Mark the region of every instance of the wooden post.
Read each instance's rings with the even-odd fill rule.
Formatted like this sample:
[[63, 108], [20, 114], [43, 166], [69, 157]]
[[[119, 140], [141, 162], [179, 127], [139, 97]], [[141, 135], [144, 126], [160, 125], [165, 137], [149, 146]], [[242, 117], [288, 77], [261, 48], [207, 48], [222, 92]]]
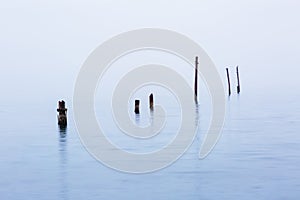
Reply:
[[58, 102], [58, 107], [57, 112], [59, 113], [57, 117], [58, 117], [58, 125], [62, 126], [66, 126], [67, 124], [67, 109], [65, 107], [65, 103], [63, 100]]
[[153, 110], [154, 100], [153, 94], [151, 93], [149, 97], [149, 106], [151, 110]]
[[227, 73], [228, 85], [229, 97], [231, 94], [231, 87], [230, 82], [229, 71], [227, 67], [226, 69]]
[[135, 111], [134, 109], [135, 114], [140, 114], [139, 106], [140, 104], [140, 100], [135, 100]]
[[195, 95], [194, 97], [196, 102], [197, 102], [198, 88], [198, 66], [199, 62], [198, 61], [198, 57], [196, 57], [195, 62], [195, 75], [194, 90], [194, 95]]
[[240, 84], [239, 71], [238, 66], [236, 67], [237, 79], [237, 83], [238, 83], [237, 88], [237, 92], [239, 95], [240, 91]]

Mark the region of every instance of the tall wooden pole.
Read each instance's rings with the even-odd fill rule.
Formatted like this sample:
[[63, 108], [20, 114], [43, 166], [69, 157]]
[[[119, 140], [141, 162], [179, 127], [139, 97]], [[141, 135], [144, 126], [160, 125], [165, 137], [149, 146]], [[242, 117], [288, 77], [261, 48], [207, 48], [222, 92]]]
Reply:
[[198, 63], [199, 65], [198, 57], [196, 57], [195, 62], [195, 76], [194, 89], [195, 101], [197, 101], [198, 89]]
[[226, 68], [227, 74], [228, 85], [229, 97], [231, 94], [231, 88], [230, 79], [229, 72], [228, 68]]
[[239, 71], [238, 66], [236, 67], [237, 79], [237, 83], [238, 83], [237, 88], [237, 92], [239, 95], [240, 91], [240, 84]]

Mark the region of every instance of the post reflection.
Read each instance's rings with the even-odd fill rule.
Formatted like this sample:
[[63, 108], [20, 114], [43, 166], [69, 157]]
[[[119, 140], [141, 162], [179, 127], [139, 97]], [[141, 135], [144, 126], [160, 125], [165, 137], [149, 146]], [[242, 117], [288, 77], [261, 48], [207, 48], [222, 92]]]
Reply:
[[195, 105], [195, 126], [197, 129], [199, 122], [199, 106], [198, 101]]
[[64, 150], [64, 145], [61, 145], [62, 144], [66, 143], [67, 139], [66, 135], [67, 137], [67, 127], [65, 126], [59, 126], [59, 132], [60, 136], [59, 140], [60, 142], [60, 147], [63, 147]]
[[70, 198], [68, 198], [68, 193], [67, 174], [68, 163], [67, 140], [67, 127], [65, 126], [59, 126], [59, 154], [60, 158], [59, 169], [59, 179], [60, 183], [59, 198], [62, 199], [66, 200]]
[[138, 125], [140, 125], [140, 114], [135, 114], [135, 123]]

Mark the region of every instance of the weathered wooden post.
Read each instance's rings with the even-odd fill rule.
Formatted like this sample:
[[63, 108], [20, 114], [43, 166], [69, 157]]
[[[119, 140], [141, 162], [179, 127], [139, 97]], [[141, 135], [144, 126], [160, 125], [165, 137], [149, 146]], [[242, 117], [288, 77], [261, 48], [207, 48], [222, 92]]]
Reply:
[[59, 101], [58, 104], [58, 108], [57, 110], [58, 114], [57, 119], [58, 117], [58, 125], [62, 126], [66, 126], [67, 124], [67, 109], [65, 107], [65, 101], [61, 100], [63, 101]]
[[231, 94], [231, 87], [230, 80], [229, 71], [227, 67], [226, 69], [227, 73], [228, 85], [229, 97]]
[[236, 67], [237, 79], [237, 83], [238, 83], [237, 88], [237, 92], [239, 95], [240, 91], [240, 84], [239, 71], [238, 66]]
[[195, 74], [194, 89], [194, 95], [196, 96], [194, 96], [196, 103], [197, 101], [197, 97], [198, 91], [197, 93], [198, 89], [198, 67], [199, 61], [198, 63], [198, 58], [196, 55], [195, 64]]
[[140, 114], [139, 106], [140, 104], [140, 100], [135, 100], [135, 111], [134, 109], [135, 114]]
[[149, 97], [149, 104], [150, 110], [153, 110], [154, 102], [154, 98], [152, 92]]

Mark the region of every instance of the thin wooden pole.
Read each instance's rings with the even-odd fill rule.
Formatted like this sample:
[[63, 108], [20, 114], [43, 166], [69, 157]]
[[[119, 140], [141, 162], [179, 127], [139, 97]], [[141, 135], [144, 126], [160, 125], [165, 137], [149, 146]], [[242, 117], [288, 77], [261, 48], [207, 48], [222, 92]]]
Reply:
[[231, 94], [231, 88], [230, 79], [229, 72], [228, 68], [226, 68], [227, 74], [228, 85], [229, 97]]
[[198, 57], [196, 57], [195, 62], [195, 76], [194, 89], [195, 101], [197, 101], [198, 89], [198, 63], [199, 65]]
[[149, 97], [149, 106], [151, 110], [153, 110], [154, 102], [154, 98], [152, 92]]
[[237, 78], [237, 82], [238, 80], [237, 84], [238, 82], [237, 88], [237, 92], [239, 95], [240, 91], [241, 87], [240, 89], [240, 83], [239, 70], [238, 65], [236, 68]]
[[139, 106], [140, 104], [140, 100], [135, 100], [135, 111], [134, 109], [135, 114], [140, 114]]

